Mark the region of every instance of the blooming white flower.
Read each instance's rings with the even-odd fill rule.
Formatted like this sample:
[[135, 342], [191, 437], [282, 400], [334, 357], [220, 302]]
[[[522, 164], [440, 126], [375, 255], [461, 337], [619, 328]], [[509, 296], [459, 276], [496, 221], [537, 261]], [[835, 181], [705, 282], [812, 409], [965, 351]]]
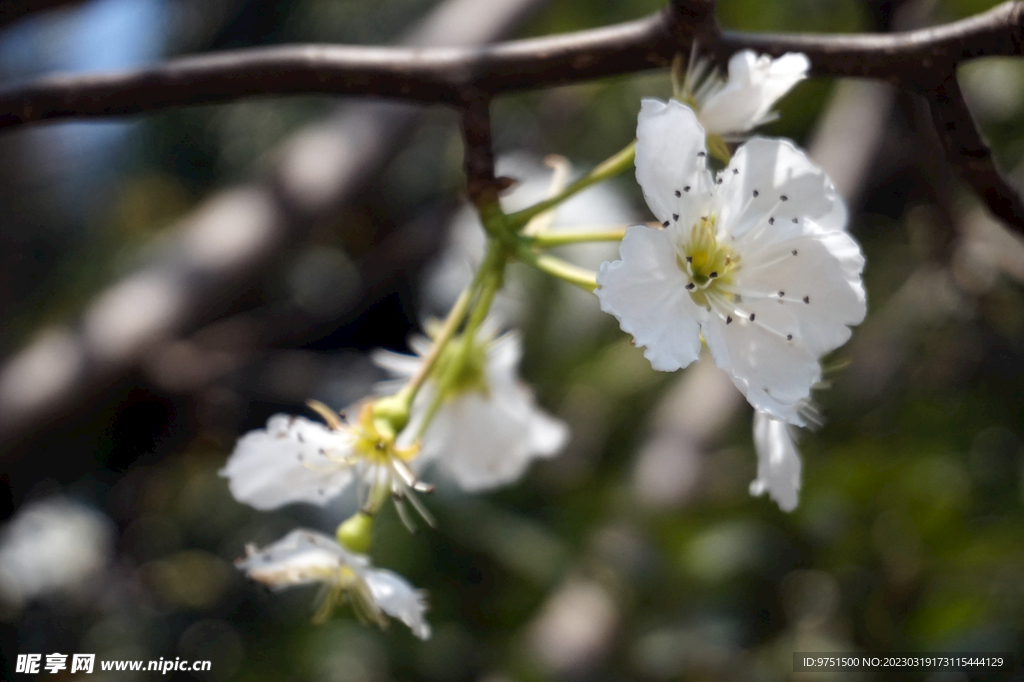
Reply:
[[728, 136], [746, 132], [773, 119], [772, 105], [806, 76], [810, 65], [806, 56], [800, 53], [788, 53], [776, 59], [766, 55], [756, 55], [752, 50], [743, 50], [731, 56], [728, 66], [728, 78], [724, 80], [716, 73], [709, 73], [708, 62], [699, 61], [692, 65], [687, 77], [685, 98], [695, 107], [699, 121], [708, 135]]
[[241, 437], [220, 475], [229, 479], [229, 488], [236, 499], [262, 510], [272, 509], [289, 503], [302, 502], [324, 505], [354, 482], [361, 484], [360, 503], [365, 502], [372, 486], [389, 485], [397, 496], [417, 503], [412, 491], [421, 489], [406, 463], [417, 455], [415, 448], [396, 448], [390, 435], [380, 431], [374, 419], [372, 405], [367, 402], [359, 411], [359, 419], [353, 424], [344, 423], [338, 415], [319, 403], [310, 402], [311, 406], [325, 418], [327, 425], [312, 421], [300, 416], [277, 414], [268, 419], [266, 428], [252, 431]]
[[324, 620], [333, 608], [348, 599], [359, 618], [384, 627], [388, 624], [385, 614], [400, 619], [421, 639], [428, 639], [432, 630], [423, 617], [427, 607], [423, 595], [400, 576], [388, 570], [373, 568], [366, 556], [349, 552], [330, 537], [310, 530], [298, 529], [261, 550], [249, 545], [246, 559], [236, 561], [236, 566], [246, 572], [251, 578], [276, 589], [305, 584], [322, 583], [327, 590], [317, 617]]
[[636, 154], [637, 178], [650, 208], [663, 227], [630, 226], [620, 246], [621, 260], [602, 264], [597, 279], [601, 309], [617, 317], [623, 330], [633, 335], [656, 371], [674, 371], [696, 360], [703, 335], [716, 361], [755, 408], [800, 426], [805, 423], [797, 407], [820, 377], [819, 357], [849, 340], [850, 326], [862, 322], [867, 308], [860, 276], [864, 261], [857, 243], [845, 232], [846, 210], [828, 177], [788, 141], [754, 138], [738, 149], [728, 166], [715, 177], [706, 168], [705, 134], [692, 111], [680, 103], [644, 99], [639, 118]]
[[[464, 356], [461, 336], [447, 344], [434, 370], [413, 403], [410, 424], [405, 431], [415, 434], [432, 411], [433, 416], [423, 435], [421, 461], [435, 461], [466, 492], [475, 492], [511, 483], [521, 477], [533, 458], [552, 456], [561, 450], [570, 436], [568, 427], [561, 421], [546, 414], [536, 406], [531, 391], [518, 379], [517, 370], [521, 355], [519, 336], [511, 331], [495, 340], [491, 325], [484, 324]], [[432, 344], [425, 337], [412, 337], [410, 345], [420, 358], [386, 351], [377, 351], [373, 360], [397, 377], [408, 378], [418, 371]], [[439, 397], [436, 377], [445, 376], [455, 362], [462, 362], [453, 381]]]
[[753, 437], [758, 460], [757, 477], [750, 485], [750, 494], [756, 496], [766, 493], [776, 502], [783, 511], [789, 512], [796, 508], [801, 484], [801, 463], [791, 426], [785, 422], [773, 418], [765, 412], [755, 411], [753, 423]]

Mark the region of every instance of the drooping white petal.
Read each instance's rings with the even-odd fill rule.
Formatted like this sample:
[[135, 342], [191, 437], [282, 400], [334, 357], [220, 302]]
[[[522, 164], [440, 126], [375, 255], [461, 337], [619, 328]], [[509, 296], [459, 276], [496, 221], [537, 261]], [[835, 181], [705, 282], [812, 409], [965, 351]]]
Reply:
[[[372, 600], [369, 606], [401, 620], [421, 639], [429, 638], [431, 630], [424, 617], [426, 605], [423, 595], [400, 576], [388, 570], [373, 568], [366, 556], [347, 551], [332, 538], [316, 531], [297, 529], [263, 549], [247, 548], [247, 557], [236, 562], [236, 566], [247, 573], [250, 577], [275, 589], [318, 582], [336, 588], [353, 590], [352, 598], [355, 602], [368, 592]], [[365, 584], [365, 589], [355, 583]]]
[[707, 316], [706, 310], [695, 305], [686, 289], [687, 279], [678, 265], [674, 231], [649, 228], [645, 226], [628, 227], [620, 248], [620, 260], [602, 264], [597, 277], [599, 287], [596, 291], [602, 310], [616, 316], [623, 330], [633, 336], [637, 345], [646, 348], [644, 354], [654, 369], [661, 371], [675, 371], [696, 360], [700, 349], [700, 324]]
[[229, 479], [229, 488], [236, 499], [262, 510], [272, 509], [289, 503], [302, 502], [324, 505], [349, 485], [353, 477], [351, 465], [343, 460], [351, 454], [354, 437], [350, 433], [336, 431], [300, 416], [277, 414], [270, 418], [265, 429], [254, 430], [242, 436], [220, 474]]
[[638, 120], [635, 162], [637, 180], [641, 187], [648, 205], [659, 221], [664, 223], [672, 220], [673, 214], [678, 216], [677, 220], [689, 225], [698, 217], [712, 179], [706, 168], [705, 135], [692, 110], [676, 101], [665, 102], [648, 98], [643, 100]]
[[333, 539], [318, 532], [297, 528], [281, 539], [259, 550], [252, 547], [247, 547], [247, 557], [243, 560], [236, 561], [236, 566], [247, 573], [251, 578], [276, 589], [282, 589], [290, 586], [321, 582], [331, 583], [337, 580], [339, 568], [344, 565], [362, 570], [369, 564], [366, 558], [346, 551]]
[[789, 512], [796, 508], [801, 484], [801, 461], [790, 428], [785, 422], [774, 419], [759, 410], [755, 413], [753, 425], [755, 447], [758, 459], [757, 477], [750, 485], [750, 494], [757, 496], [767, 492], [783, 511]]
[[427, 607], [424, 596], [420, 591], [415, 589], [399, 575], [384, 569], [367, 569], [360, 574], [368, 587], [377, 606], [387, 614], [400, 620], [408, 626], [414, 635], [424, 640], [429, 639], [432, 630], [424, 618]]
[[730, 57], [728, 68], [728, 78], [724, 86], [700, 102], [699, 119], [708, 134], [727, 135], [745, 132], [771, 118], [771, 107], [797, 83], [805, 78], [810, 65], [805, 55], [797, 53], [788, 53], [777, 59], [773, 59], [767, 55], [756, 56], [751, 50], [743, 50]]

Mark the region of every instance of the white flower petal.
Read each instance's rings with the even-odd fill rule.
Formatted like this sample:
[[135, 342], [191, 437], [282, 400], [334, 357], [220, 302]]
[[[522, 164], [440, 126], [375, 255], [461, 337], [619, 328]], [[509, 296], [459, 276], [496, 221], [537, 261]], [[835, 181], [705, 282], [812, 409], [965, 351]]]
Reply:
[[229, 479], [229, 488], [236, 499], [262, 510], [272, 509], [289, 503], [303, 502], [324, 505], [349, 485], [353, 477], [351, 466], [340, 461], [351, 453], [353, 438], [350, 433], [334, 431], [319, 423], [297, 416], [278, 414], [268, 420], [266, 429], [254, 430], [242, 436], [220, 474]]
[[[803, 420], [797, 412], [796, 405], [810, 394], [811, 386], [820, 380], [821, 372], [816, 356], [810, 355], [801, 343], [789, 343], [776, 327], [781, 326], [776, 319], [750, 321], [747, 317], [734, 317], [730, 324], [714, 315], [703, 327], [704, 337], [718, 366], [725, 370], [753, 407], [795, 424], [803, 425]], [[786, 314], [783, 308], [778, 311], [780, 317]]]
[[431, 630], [424, 618], [426, 604], [423, 595], [400, 576], [388, 570], [373, 568], [366, 556], [347, 551], [332, 538], [318, 532], [298, 528], [276, 542], [260, 550], [249, 547], [247, 558], [236, 562], [236, 566], [254, 579], [276, 589], [305, 584], [320, 582], [332, 587], [355, 588], [356, 594], [351, 597], [356, 600], [363, 591], [349, 582], [355, 577], [365, 585], [373, 602], [371, 606], [401, 620], [421, 639], [429, 638]]
[[418, 370], [422, 363], [417, 357], [407, 355], [383, 349], [375, 349], [370, 356], [373, 363], [397, 376], [410, 377], [414, 375]]
[[700, 348], [700, 321], [706, 318], [706, 311], [694, 304], [685, 288], [687, 280], [678, 265], [673, 231], [653, 229], [645, 226], [629, 227], [620, 247], [621, 260], [602, 264], [597, 279], [599, 287], [596, 293], [603, 311], [610, 313], [618, 319], [623, 330], [633, 336], [637, 345], [646, 348], [644, 355], [658, 371], [673, 371], [688, 365], [697, 358]]
[[835, 205], [842, 202], [828, 176], [789, 141], [755, 137], [739, 148], [726, 169], [721, 172], [713, 203], [719, 234], [727, 234], [736, 241], [744, 240], [743, 248], [757, 250], [760, 240], [778, 241], [808, 232], [805, 221], [809, 220], [823, 229], [833, 226], [836, 220], [845, 217], [845, 209], [838, 210]]
[[728, 79], [724, 86], [700, 103], [699, 119], [708, 134], [725, 135], [745, 132], [767, 120], [770, 116], [772, 105], [805, 77], [810, 64], [805, 55], [797, 53], [788, 53], [774, 60], [767, 55], [756, 56], [751, 50], [744, 50], [732, 55], [728, 67]]
[[664, 223], [671, 220], [674, 213], [679, 216], [678, 220], [688, 225], [698, 217], [712, 179], [706, 168], [705, 135], [692, 110], [676, 101], [663, 102], [648, 98], [643, 100], [638, 122], [635, 162], [637, 180], [643, 190], [648, 205], [658, 220]]
[[754, 417], [754, 442], [758, 460], [757, 478], [750, 484], [750, 494], [757, 496], [767, 492], [783, 511], [789, 512], [796, 508], [801, 484], [801, 461], [789, 426], [784, 422], [773, 419], [763, 412], [757, 411]]
[[568, 426], [537, 409], [527, 388], [517, 387], [514, 392], [498, 391], [494, 386], [488, 396], [472, 390], [450, 400], [441, 407], [423, 439], [424, 456], [438, 459], [442, 468], [467, 492], [477, 492], [512, 483], [520, 478], [534, 458], [552, 456], [563, 448], [569, 436]]
[[378, 607], [390, 616], [397, 618], [407, 625], [416, 636], [424, 640], [430, 637], [431, 629], [424, 616], [427, 607], [423, 594], [414, 588], [399, 575], [384, 569], [368, 569], [361, 574]]
[[745, 264], [736, 277], [736, 287], [746, 292], [760, 292], [762, 298], [750, 308], [766, 319], [770, 308], [785, 308], [792, 316], [796, 326], [781, 330], [785, 334], [793, 334], [815, 358], [844, 344], [852, 333], [848, 325], [858, 325], [866, 315], [866, 298], [859, 274], [863, 259], [855, 242], [844, 231], [819, 238], [810, 235], [786, 240], [764, 248], [756, 254], [746, 257]]
[[365, 557], [348, 553], [333, 539], [318, 532], [302, 529], [297, 529], [261, 550], [249, 549], [247, 558], [236, 562], [236, 566], [247, 573], [251, 578], [276, 589], [317, 582], [336, 582], [339, 566], [344, 565], [361, 569], [369, 564]]
[[[466, 492], [477, 492], [509, 484], [521, 477], [534, 458], [552, 456], [563, 448], [569, 437], [568, 427], [562, 422], [548, 415], [536, 405], [532, 393], [518, 378], [518, 367], [522, 352], [519, 334], [509, 332], [487, 343], [485, 371], [486, 392], [470, 389], [443, 401], [423, 435], [420, 452], [413, 464], [417, 469], [434, 460]], [[429, 380], [420, 390], [413, 404], [409, 423], [399, 437], [399, 446], [409, 446], [422, 429], [422, 425], [435, 400], [436, 388], [433, 380]], [[412, 376], [422, 364], [422, 359], [406, 356], [410, 363], [388, 362], [387, 369], [401, 376]], [[480, 338], [486, 339], [498, 330], [490, 319], [479, 330]], [[416, 345], [415, 349], [421, 356], [429, 354], [430, 346]]]

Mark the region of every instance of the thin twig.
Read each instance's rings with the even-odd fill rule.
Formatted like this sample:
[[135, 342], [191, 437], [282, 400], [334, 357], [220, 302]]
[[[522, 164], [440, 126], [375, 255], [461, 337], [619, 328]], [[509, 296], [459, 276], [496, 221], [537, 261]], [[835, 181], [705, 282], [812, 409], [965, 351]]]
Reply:
[[1015, 189], [1009, 185], [995, 163], [991, 151], [978, 131], [954, 74], [926, 93], [932, 118], [936, 130], [946, 152], [946, 159], [959, 173], [963, 181], [975, 190], [993, 214], [1018, 229], [1024, 230], [1024, 204]]

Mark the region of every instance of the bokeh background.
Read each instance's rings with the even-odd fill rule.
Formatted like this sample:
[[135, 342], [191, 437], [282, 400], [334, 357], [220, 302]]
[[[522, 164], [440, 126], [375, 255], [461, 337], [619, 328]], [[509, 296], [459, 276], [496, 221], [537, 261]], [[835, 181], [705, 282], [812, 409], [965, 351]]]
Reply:
[[[525, 333], [524, 373], [545, 407], [571, 424], [575, 437], [562, 456], [536, 465], [519, 485], [485, 496], [464, 497], [443, 482], [427, 500], [440, 526], [411, 536], [389, 509], [379, 520], [372, 559], [428, 591], [434, 637], [421, 643], [397, 622], [385, 634], [362, 626], [344, 609], [322, 627], [310, 624], [315, 588], [272, 594], [246, 580], [232, 565], [247, 542], [268, 543], [299, 525], [331, 531], [353, 502], [260, 513], [234, 502], [218, 473], [239, 434], [261, 426], [274, 411], [301, 412], [308, 397], [342, 408], [367, 393], [380, 376], [366, 356], [376, 346], [405, 351], [405, 338], [450, 297], [452, 273], [471, 259], [475, 226], [462, 205], [461, 143], [451, 110], [386, 107], [343, 192], [327, 189], [348, 149], [327, 143], [360, 121], [350, 101], [298, 96], [180, 109], [118, 121], [50, 125], [0, 134], [0, 433], [2, 466], [0, 552], [0, 677], [13, 680], [16, 653], [95, 653], [99, 659], [210, 659], [202, 680], [459, 681], [814, 679], [791, 671], [793, 651], [1011, 651], [1024, 663], [1024, 242], [993, 221], [945, 163], [923, 102], [878, 83], [811, 80], [797, 86], [765, 133], [797, 139], [828, 170], [851, 207], [850, 229], [866, 251], [869, 317], [827, 362], [829, 385], [816, 393], [826, 424], [802, 438], [804, 473], [800, 507], [790, 515], [746, 491], [755, 474], [749, 407], [709, 361], [672, 375], [656, 373], [589, 296], [515, 267], [502, 312]], [[399, 42], [439, 5], [432, 0], [89, 0], [35, 13], [0, 27], [0, 79], [7, 84], [48, 72], [115, 69], [188, 53], [291, 42]], [[632, 140], [641, 96], [668, 96], [670, 81], [664, 71], [500, 98], [493, 107], [500, 170], [523, 180], [520, 194], [543, 191], [549, 173], [539, 159], [559, 153], [581, 173]], [[992, 7], [984, 0], [720, 0], [720, 23], [734, 29], [841, 32], [899, 30], [954, 20]], [[970, 107], [1014, 184], [1024, 187], [1024, 60], [975, 61], [959, 73]], [[638, 18], [661, 7], [655, 0], [554, 0], [522, 3], [524, 11], [506, 20], [509, 36], [543, 35]], [[182, 244], [197, 244], [210, 288], [182, 286], [173, 322], [129, 346], [117, 343], [167, 306], [167, 291], [141, 288], [121, 301], [118, 286], [191, 257]], [[557, 222], [640, 222], [649, 218], [634, 179], [624, 176], [566, 205]], [[274, 218], [279, 240], [240, 267], [231, 264], [262, 215], [234, 199], [278, 188], [309, 200]], [[966, 674], [891, 672], [843, 678], [965, 680]], [[205, 219], [227, 242], [188, 242]], [[449, 17], [436, 40], [468, 30]], [[467, 24], [498, 10], [481, 0], [482, 13], [458, 15]], [[119, 671], [110, 680], [150, 679]], [[82, 352], [82, 338], [107, 340]], [[592, 248], [582, 260], [609, 256]]]

